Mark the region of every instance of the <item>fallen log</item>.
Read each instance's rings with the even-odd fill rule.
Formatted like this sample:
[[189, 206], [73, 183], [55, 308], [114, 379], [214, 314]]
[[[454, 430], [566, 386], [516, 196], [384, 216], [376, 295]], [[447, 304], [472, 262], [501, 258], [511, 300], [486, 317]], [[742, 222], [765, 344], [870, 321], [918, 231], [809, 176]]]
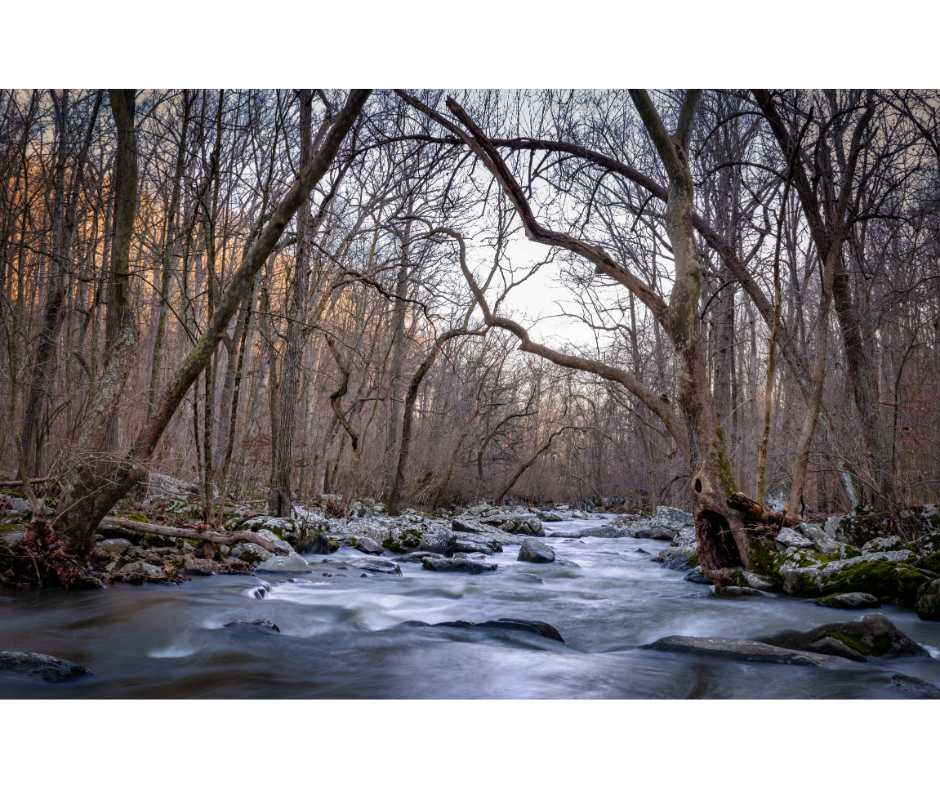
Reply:
[[[16, 487], [25, 485], [23, 480], [10, 480], [8, 481], [0, 481], [0, 487]], [[29, 479], [31, 485], [40, 484], [55, 480], [55, 477], [43, 477], [45, 478]]]
[[736, 492], [727, 498], [727, 503], [729, 507], [744, 514], [747, 520], [758, 523], [780, 527], [788, 527], [800, 531], [801, 520], [785, 512], [778, 512], [757, 502], [740, 492]]
[[266, 538], [250, 531], [238, 531], [229, 533], [210, 530], [199, 530], [154, 524], [149, 522], [140, 522], [117, 517], [108, 516], [103, 518], [103, 522], [139, 532], [162, 536], [205, 541], [213, 543], [229, 545], [241, 542], [251, 542], [277, 555], [288, 555], [289, 551]]

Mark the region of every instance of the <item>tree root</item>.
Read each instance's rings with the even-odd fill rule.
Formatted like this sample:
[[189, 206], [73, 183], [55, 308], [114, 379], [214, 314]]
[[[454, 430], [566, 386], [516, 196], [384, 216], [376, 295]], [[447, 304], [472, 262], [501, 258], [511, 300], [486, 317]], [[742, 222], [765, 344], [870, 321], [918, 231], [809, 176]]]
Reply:
[[41, 510], [36, 510], [23, 537], [0, 553], [0, 582], [7, 584], [25, 584], [40, 587], [60, 587], [72, 589], [103, 588], [103, 583], [66, 555], [59, 544], [55, 531], [42, 514]]

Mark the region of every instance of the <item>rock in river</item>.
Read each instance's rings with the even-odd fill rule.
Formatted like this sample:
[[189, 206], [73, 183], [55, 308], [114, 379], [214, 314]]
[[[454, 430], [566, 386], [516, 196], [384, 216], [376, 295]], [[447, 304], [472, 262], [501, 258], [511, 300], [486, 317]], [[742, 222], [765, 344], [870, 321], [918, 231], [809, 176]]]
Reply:
[[292, 552], [286, 556], [274, 556], [255, 568], [254, 572], [277, 573], [307, 573], [312, 571], [306, 561], [296, 553]]
[[366, 554], [379, 555], [385, 551], [385, 548], [374, 540], [368, 537], [359, 538], [354, 545], [355, 549]]
[[83, 675], [90, 675], [91, 671], [81, 665], [51, 656], [42, 654], [10, 651], [2, 651], [0, 655], [0, 671], [10, 671], [22, 674], [37, 676], [50, 683], [58, 683], [79, 677]]
[[851, 665], [850, 661], [841, 657], [822, 655], [779, 647], [752, 640], [743, 640], [717, 637], [713, 638], [701, 637], [672, 636], [664, 638], [638, 648], [660, 651], [691, 654], [701, 656], [712, 656], [739, 661], [751, 661], [768, 662], [833, 669]]
[[915, 609], [919, 617], [924, 620], [933, 621], [940, 621], [940, 580], [934, 580], [933, 582], [923, 585], [917, 593]]
[[525, 539], [518, 554], [517, 561], [536, 563], [551, 563], [555, 561], [555, 554], [553, 550], [543, 543], [535, 539]]
[[461, 557], [449, 558], [441, 558], [425, 557], [422, 561], [423, 569], [438, 572], [449, 572], [471, 574], [481, 574], [487, 571], [494, 571], [498, 568], [496, 564], [489, 564], [481, 562], [471, 561]]
[[563, 643], [565, 642], [557, 629], [553, 626], [544, 622], [529, 620], [502, 618], [498, 620], [477, 623], [462, 621], [444, 622], [432, 625], [424, 622], [413, 621], [407, 622], [403, 626], [428, 626], [467, 629], [505, 629], [533, 633]]
[[358, 570], [383, 574], [402, 575], [401, 567], [389, 560], [382, 558], [358, 558], [348, 560], [344, 563], [348, 566]]
[[878, 613], [870, 613], [852, 621], [827, 624], [806, 631], [786, 630], [756, 638], [760, 642], [781, 648], [808, 651], [818, 654], [837, 656], [860, 662], [865, 662], [915, 656], [929, 656], [925, 649], [898, 630], [888, 618]]
[[279, 627], [268, 619], [264, 618], [250, 621], [236, 620], [223, 625], [224, 628], [235, 627], [251, 627], [265, 631], [280, 632]]
[[829, 596], [816, 599], [815, 604], [821, 606], [842, 609], [879, 608], [882, 604], [872, 595], [859, 592], [842, 594], [834, 594]]

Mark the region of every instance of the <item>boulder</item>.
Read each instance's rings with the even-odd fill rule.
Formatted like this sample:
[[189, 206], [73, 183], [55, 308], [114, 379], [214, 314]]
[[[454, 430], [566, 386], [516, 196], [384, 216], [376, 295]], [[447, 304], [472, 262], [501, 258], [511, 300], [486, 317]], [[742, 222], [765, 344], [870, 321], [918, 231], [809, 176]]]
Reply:
[[382, 558], [355, 558], [344, 562], [347, 566], [358, 570], [382, 574], [396, 575], [401, 576], [402, 574], [401, 567], [392, 561]]
[[480, 574], [489, 571], [494, 571], [498, 568], [496, 564], [489, 564], [475, 561], [471, 561], [461, 557], [449, 558], [437, 558], [427, 557], [422, 560], [423, 569], [431, 571], [449, 573]]
[[486, 539], [474, 540], [459, 538], [454, 541], [451, 548], [451, 553], [474, 553], [478, 552], [488, 555], [503, 551], [502, 544], [497, 540], [487, 541]]
[[427, 557], [439, 558], [440, 557], [437, 553], [423, 552], [415, 552], [393, 557], [395, 558], [390, 559], [396, 563], [420, 563]]
[[325, 533], [316, 533], [304, 540], [298, 540], [294, 546], [295, 550], [299, 553], [321, 555], [328, 555], [338, 550], [339, 546], [338, 540]]
[[854, 593], [834, 594], [816, 599], [815, 604], [819, 606], [841, 609], [850, 609], [879, 608], [881, 605], [877, 598], [869, 594], [858, 592], [852, 592]]
[[251, 564], [260, 563], [267, 561], [275, 556], [274, 554], [259, 545], [248, 542], [242, 542], [235, 545], [230, 554], [233, 557]]
[[544, 522], [563, 522], [566, 518], [562, 514], [556, 511], [543, 511], [545, 510], [539, 512], [537, 516]]
[[279, 627], [268, 619], [264, 618], [250, 621], [237, 620], [224, 624], [224, 628], [235, 627], [252, 627], [263, 631], [280, 632]]
[[385, 548], [369, 537], [362, 537], [356, 541], [354, 546], [356, 550], [368, 554], [375, 555], [379, 555], [385, 552]]
[[915, 610], [920, 619], [931, 621], [940, 621], [940, 580], [935, 580], [930, 583], [923, 585], [919, 590], [916, 597]]
[[898, 572], [916, 559], [910, 550], [880, 553], [870, 553], [854, 558], [795, 568], [787, 561], [780, 570], [786, 592], [797, 596], [812, 597], [824, 596], [836, 593], [848, 593], [857, 591], [872, 594], [880, 598], [895, 598], [899, 595]]
[[541, 521], [536, 515], [525, 513], [496, 514], [486, 518], [480, 518], [481, 524], [494, 526], [508, 533], [521, 534], [537, 536], [546, 536]]
[[826, 533], [824, 529], [815, 523], [805, 522], [800, 525], [804, 536], [812, 541], [814, 551], [821, 554], [834, 554], [839, 553], [842, 545]]
[[125, 565], [114, 574], [114, 579], [119, 580], [131, 584], [138, 584], [146, 582], [157, 583], [162, 583], [175, 582], [175, 580], [168, 577], [162, 568], [142, 561], [138, 561]]
[[535, 539], [525, 539], [518, 554], [517, 561], [536, 563], [551, 563], [555, 561], [555, 554], [553, 550], [543, 543]]
[[91, 675], [91, 671], [82, 665], [44, 654], [9, 651], [1, 651], [0, 656], [0, 671], [8, 671], [38, 677], [49, 683], [58, 683], [77, 678], [84, 675]]
[[749, 661], [766, 662], [832, 669], [841, 668], [851, 664], [850, 660], [837, 656], [828, 656], [766, 644], [758, 641], [721, 638], [670, 636], [638, 648], [658, 651], [717, 657], [738, 661]]
[[451, 520], [451, 527], [454, 533], [460, 533], [460, 541], [482, 542], [488, 544], [495, 542], [502, 545], [511, 544], [521, 544], [525, 537], [520, 534], [513, 534], [491, 525], [487, 525], [475, 520], [464, 517]]
[[782, 552], [791, 547], [807, 550], [815, 550], [815, 543], [809, 538], [788, 527], [784, 527], [780, 529], [775, 541], [775, 546], [778, 551]]
[[878, 512], [864, 506], [858, 507], [849, 514], [827, 518], [824, 528], [827, 534], [840, 542], [859, 547], [874, 539], [888, 536], [893, 532], [909, 533], [916, 537], [922, 537], [940, 529], [940, 510], [936, 503], [902, 510], [893, 515], [887, 512]]
[[101, 551], [113, 555], [119, 556], [133, 550], [134, 546], [129, 540], [122, 538], [113, 538], [98, 542], [96, 546]]
[[312, 571], [308, 564], [297, 552], [292, 552], [286, 556], [273, 556], [255, 568], [254, 571], [264, 573], [308, 573]]
[[711, 585], [712, 581], [707, 577], [701, 567], [697, 566], [690, 571], [684, 578], [686, 581], [695, 583]]
[[841, 657], [860, 662], [875, 661], [915, 656], [930, 656], [922, 647], [898, 630], [888, 618], [878, 613], [870, 613], [852, 621], [825, 624], [806, 631], [786, 630], [756, 638], [757, 641], [782, 648], [809, 651], [814, 653]]
[[740, 586], [724, 586], [713, 595], [723, 598], [744, 598], [763, 597], [776, 598], [775, 594], [753, 588]]

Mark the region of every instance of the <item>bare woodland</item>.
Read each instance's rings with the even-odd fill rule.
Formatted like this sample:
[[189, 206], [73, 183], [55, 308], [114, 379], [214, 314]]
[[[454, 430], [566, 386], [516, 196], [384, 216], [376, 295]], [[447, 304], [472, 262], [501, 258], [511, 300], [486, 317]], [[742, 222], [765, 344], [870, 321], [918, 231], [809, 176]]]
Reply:
[[0, 467], [6, 479], [57, 484], [61, 492], [53, 526], [71, 552], [88, 552], [101, 519], [150, 472], [198, 482], [204, 523], [215, 523], [222, 500], [258, 499], [275, 516], [289, 516], [294, 501], [382, 499], [394, 515], [408, 506], [428, 511], [482, 499], [536, 502], [594, 500], [644, 508], [667, 504], [693, 509], [704, 570], [747, 565], [754, 538], [741, 509], [775, 494], [794, 517], [870, 504], [883, 511], [940, 500], [940, 94], [926, 90], [463, 91], [298, 89], [294, 90], [37, 90], [0, 93], [0, 399], [8, 408], [0, 432]]

